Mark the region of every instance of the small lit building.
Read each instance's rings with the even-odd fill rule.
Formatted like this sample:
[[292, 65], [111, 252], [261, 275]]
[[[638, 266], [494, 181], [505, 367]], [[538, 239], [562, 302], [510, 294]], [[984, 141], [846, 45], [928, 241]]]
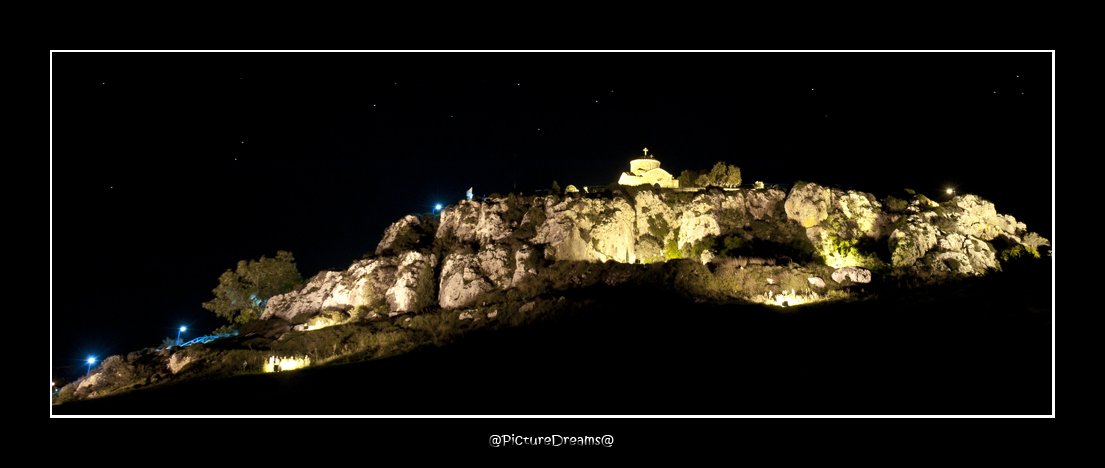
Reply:
[[668, 172], [660, 168], [660, 163], [657, 159], [647, 156], [647, 148], [644, 149], [644, 158], [639, 159], [635, 159], [630, 162], [631, 168], [630, 172], [623, 172], [620, 177], [618, 184], [634, 186], [645, 184], [653, 185], [657, 184], [661, 187], [670, 188], [678, 188], [678, 181]]

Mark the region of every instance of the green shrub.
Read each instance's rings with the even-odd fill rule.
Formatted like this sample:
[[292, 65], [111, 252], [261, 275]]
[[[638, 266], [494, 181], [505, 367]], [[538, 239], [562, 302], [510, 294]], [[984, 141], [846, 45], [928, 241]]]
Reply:
[[683, 257], [678, 245], [679, 232], [680, 228], [677, 226], [674, 230], [674, 235], [667, 241], [664, 256], [668, 259], [679, 259]]

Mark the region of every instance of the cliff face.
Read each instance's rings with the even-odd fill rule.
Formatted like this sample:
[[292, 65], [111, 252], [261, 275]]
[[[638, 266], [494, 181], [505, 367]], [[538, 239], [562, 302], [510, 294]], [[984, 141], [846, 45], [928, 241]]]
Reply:
[[772, 256], [781, 261], [821, 261], [835, 268], [856, 267], [885, 271], [895, 268], [908, 273], [946, 271], [975, 275], [1002, 268], [996, 257], [1000, 249], [1020, 245], [1034, 249], [1048, 244], [1047, 240], [1026, 232], [1024, 224], [995, 211], [993, 204], [969, 194], [939, 205], [918, 194], [909, 201], [888, 197], [880, 201], [870, 193], [840, 190], [800, 181], [788, 193], [776, 188], [725, 191], [714, 189], [696, 193], [620, 188], [609, 198], [591, 198], [581, 195], [530, 197], [511, 196], [481, 201], [461, 201], [442, 210], [438, 219], [407, 216], [387, 229], [374, 258], [358, 261], [345, 271], [320, 272], [299, 291], [270, 298], [264, 316], [288, 319], [325, 310], [345, 310], [386, 302], [391, 314], [415, 311], [432, 304], [449, 309], [470, 305], [482, 292], [513, 287], [538, 273], [540, 264], [567, 260], [596, 262], [651, 263], [673, 258], [691, 258], [705, 262], [718, 254]]

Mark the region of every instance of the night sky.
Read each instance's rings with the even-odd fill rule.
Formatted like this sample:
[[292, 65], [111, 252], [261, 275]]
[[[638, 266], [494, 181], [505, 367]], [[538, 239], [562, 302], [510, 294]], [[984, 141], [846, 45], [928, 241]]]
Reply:
[[375, 248], [387, 226], [407, 213], [431, 212], [434, 203], [453, 204], [472, 186], [476, 196], [547, 189], [555, 179], [560, 186], [612, 184], [645, 146], [672, 175], [724, 161], [741, 167], [744, 182], [790, 183], [804, 180], [903, 198], [906, 186], [941, 201], [946, 187], [983, 196], [1045, 237], [1052, 238], [1053, 53], [81, 53], [52, 53], [50, 185], [52, 375], [74, 378], [85, 373], [87, 356], [102, 358], [157, 345], [184, 324], [188, 340], [227, 323], [200, 306], [211, 298], [220, 274], [240, 261], [291, 250], [305, 279], [326, 268], [345, 268]]

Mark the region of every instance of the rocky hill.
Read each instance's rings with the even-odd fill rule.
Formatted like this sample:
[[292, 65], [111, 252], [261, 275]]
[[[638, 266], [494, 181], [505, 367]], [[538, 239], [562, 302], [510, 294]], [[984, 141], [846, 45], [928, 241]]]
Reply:
[[[1010, 216], [997, 213], [993, 204], [975, 195], [961, 195], [941, 204], [919, 194], [907, 199], [877, 198], [872, 194], [798, 182], [788, 192], [775, 188], [683, 192], [661, 189], [622, 187], [605, 194], [569, 194], [565, 196], [511, 196], [463, 202], [443, 208], [439, 218], [407, 216], [388, 228], [374, 253], [343, 271], [324, 271], [310, 279], [302, 289], [270, 299], [262, 319], [278, 317], [289, 321], [330, 310], [348, 312], [360, 306], [386, 305], [391, 316], [434, 306], [449, 310], [469, 306], [483, 293], [517, 287], [549, 264], [565, 260], [646, 264], [687, 257], [706, 264], [720, 255], [760, 257], [781, 265], [815, 263], [838, 269], [854, 267], [833, 275], [834, 280], [851, 271], [859, 271], [867, 283], [873, 270], [876, 276], [931, 275], [981, 275], [1001, 268], [1001, 258], [1035, 254], [1050, 243]], [[814, 286], [824, 280], [809, 278]]]
[[[1050, 243], [976, 195], [963, 195], [938, 204], [921, 195], [898, 199], [798, 182], [789, 192], [774, 188], [690, 192], [623, 187], [607, 193], [541, 197], [516, 195], [457, 203], [436, 215], [407, 216], [389, 226], [375, 250], [343, 271], [321, 271], [298, 290], [270, 298], [262, 318], [242, 325], [239, 335], [193, 346], [142, 350], [111, 358], [59, 392], [56, 414], [371, 414], [412, 411], [406, 405], [382, 407], [361, 398], [318, 399], [334, 388], [386, 388], [410, 401], [440, 401], [441, 382], [481, 382], [458, 392], [457, 402], [479, 401], [506, 388], [543, 388], [558, 381], [563, 395], [587, 395], [572, 387], [584, 382], [638, 398], [620, 399], [615, 414], [768, 413], [940, 413], [953, 406], [965, 414], [1047, 412], [1050, 403], [1049, 318], [1048, 263], [1016, 258], [1038, 256]], [[611, 414], [610, 402], [566, 399], [564, 413]], [[730, 375], [738, 366], [743, 380], [758, 384], [740, 387], [746, 398], [731, 398]], [[523, 415], [549, 412], [544, 399], [509, 408]], [[418, 406], [430, 414], [473, 413], [467, 406]], [[496, 365], [474, 378], [478, 364], [494, 354]], [[889, 388], [884, 399], [872, 398], [870, 388]], [[246, 407], [226, 395], [252, 395]], [[609, 365], [576, 367], [599, 357]], [[774, 307], [815, 303], [789, 310]], [[659, 406], [652, 395], [665, 395]]]

